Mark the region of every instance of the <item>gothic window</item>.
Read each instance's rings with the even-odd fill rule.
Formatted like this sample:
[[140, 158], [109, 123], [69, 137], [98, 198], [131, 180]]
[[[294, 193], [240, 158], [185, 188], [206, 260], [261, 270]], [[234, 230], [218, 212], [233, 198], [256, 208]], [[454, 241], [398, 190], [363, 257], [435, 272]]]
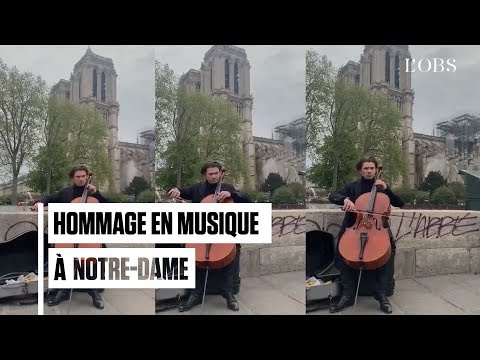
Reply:
[[239, 63], [235, 62], [234, 67], [234, 93], [237, 94], [239, 93], [239, 77], [238, 68], [238, 64]]
[[66, 91], [66, 98], [67, 100], [70, 99], [70, 92], [68, 91]]
[[101, 101], [104, 102], [106, 101], [106, 77], [104, 72], [102, 72], [101, 79]]
[[388, 51], [387, 51], [385, 55], [385, 81], [386, 83], [390, 83], [390, 55]]
[[213, 62], [212, 65], [210, 69], [210, 89], [213, 90]]
[[201, 87], [201, 82], [196, 82], [196, 90], [199, 91], [200, 91]]
[[225, 59], [225, 88], [228, 89], [229, 87], [229, 80], [230, 76], [229, 71], [229, 60], [227, 59]]
[[92, 91], [92, 95], [95, 99], [97, 96], [97, 73], [96, 69], [93, 69], [93, 79], [92, 84], [93, 82]]
[[399, 80], [400, 74], [400, 63], [398, 53], [395, 57], [395, 88], [399, 89], [399, 84], [400, 78]]
[[81, 76], [80, 74], [79, 81], [79, 88], [78, 86], [79, 90], [79, 99], [81, 99]]
[[355, 75], [354, 78], [355, 84], [359, 84], [360, 82], [360, 75]]

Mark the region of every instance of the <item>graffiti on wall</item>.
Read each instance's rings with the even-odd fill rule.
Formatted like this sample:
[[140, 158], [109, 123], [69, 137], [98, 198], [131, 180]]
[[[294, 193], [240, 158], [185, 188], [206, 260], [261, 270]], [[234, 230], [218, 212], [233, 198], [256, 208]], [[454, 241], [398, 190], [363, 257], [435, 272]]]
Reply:
[[305, 233], [305, 223], [306, 216], [303, 214], [299, 214], [294, 216], [277, 216], [272, 218], [272, 237], [280, 237], [293, 234], [293, 235], [297, 235]]
[[432, 237], [439, 238], [447, 236], [461, 236], [470, 233], [480, 231], [480, 229], [477, 216], [467, 212], [461, 215], [455, 216], [431, 216], [427, 214], [413, 212], [414, 214], [407, 216], [403, 211], [395, 231], [393, 232], [397, 240], [407, 236], [411, 236], [414, 238], [430, 238]]
[[[455, 216], [448, 215], [444, 216], [438, 216], [438, 212], [431, 216], [427, 213], [417, 212], [401, 212], [395, 218], [391, 217], [391, 227], [396, 241], [406, 237], [419, 238], [440, 238], [448, 236], [456, 237], [476, 232], [480, 232], [480, 220], [478, 216], [469, 212], [465, 212]], [[330, 233], [335, 236], [338, 234], [342, 217], [333, 218], [337, 221], [326, 222], [324, 216], [313, 216], [309, 219], [307, 214], [307, 222], [311, 230], [316, 229]], [[331, 215], [327, 218], [331, 219]]]

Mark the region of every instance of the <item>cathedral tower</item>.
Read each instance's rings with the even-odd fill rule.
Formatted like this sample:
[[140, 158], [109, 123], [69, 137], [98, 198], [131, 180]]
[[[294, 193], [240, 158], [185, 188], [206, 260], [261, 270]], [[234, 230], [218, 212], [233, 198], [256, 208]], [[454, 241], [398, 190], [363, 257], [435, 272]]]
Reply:
[[248, 160], [248, 179], [250, 187], [255, 188], [255, 152], [252, 129], [252, 116], [253, 98], [250, 92], [250, 65], [245, 50], [235, 46], [227, 45], [214, 45], [205, 55], [204, 60], [201, 66], [200, 77], [196, 83], [196, 87], [200, 86], [200, 90], [205, 93], [220, 97], [230, 102], [243, 119], [242, 126], [242, 141], [243, 151]]
[[360, 71], [358, 81], [364, 86], [373, 90], [380, 91], [387, 94], [396, 104], [402, 115], [402, 144], [404, 155], [407, 160], [407, 167], [408, 183], [412, 188], [415, 184], [415, 145], [413, 137], [412, 119], [412, 113], [414, 94], [411, 85], [411, 73], [406, 71], [406, 59], [411, 58], [408, 45], [366, 45], [360, 60]]
[[94, 54], [89, 47], [83, 57], [75, 64], [70, 81], [70, 90], [69, 95], [74, 102], [87, 105], [93, 107], [101, 115], [108, 125], [108, 149], [109, 157], [112, 162], [114, 186], [114, 191], [120, 192], [120, 152], [118, 142], [118, 122], [119, 106], [116, 95], [116, 80], [117, 76], [112, 59], [99, 56]]

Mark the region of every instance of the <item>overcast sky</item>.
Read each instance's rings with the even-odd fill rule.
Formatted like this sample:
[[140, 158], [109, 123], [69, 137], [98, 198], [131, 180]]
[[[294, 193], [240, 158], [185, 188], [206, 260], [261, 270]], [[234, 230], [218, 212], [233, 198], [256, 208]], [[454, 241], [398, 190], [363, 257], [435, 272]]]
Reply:
[[[246, 50], [247, 57], [251, 66], [250, 73], [250, 89], [253, 96], [253, 136], [271, 137], [274, 126], [287, 123], [304, 116], [305, 110], [305, 46], [273, 45], [234, 45]], [[193, 68], [199, 70], [205, 54], [213, 45], [179, 45], [177, 46], [155, 46], [156, 59], [163, 63], [168, 63], [178, 76]]]
[[[112, 59], [117, 73], [117, 100], [120, 106], [119, 121], [119, 141], [136, 142], [138, 133], [142, 131], [154, 128], [154, 49], [150, 46], [103, 46], [91, 45], [91, 49], [95, 54]], [[41, 76], [50, 88], [61, 79], [69, 80], [75, 64], [86, 52], [88, 45], [49, 46], [0, 46], [0, 57], [9, 67], [16, 66], [21, 71], [28, 71]]]
[[[413, 128], [414, 132], [427, 134], [431, 135], [436, 123], [447, 120], [464, 113], [471, 113], [476, 114], [480, 113], [480, 45], [410, 45], [409, 47], [412, 58], [417, 59], [427, 58], [431, 59], [436, 57], [446, 59], [451, 58], [455, 59], [456, 72], [421, 72], [417, 70], [411, 74], [411, 81], [414, 92], [413, 117]], [[320, 54], [325, 55], [331, 60], [337, 68], [345, 64], [350, 60], [358, 62], [364, 49], [364, 45], [340, 46], [328, 45], [330, 46], [308, 46]]]

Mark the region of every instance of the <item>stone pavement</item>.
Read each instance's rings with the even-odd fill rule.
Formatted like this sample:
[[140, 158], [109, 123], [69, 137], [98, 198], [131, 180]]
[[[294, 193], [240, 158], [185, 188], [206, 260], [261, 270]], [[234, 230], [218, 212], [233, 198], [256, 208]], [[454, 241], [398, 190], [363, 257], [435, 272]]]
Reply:
[[[428, 277], [411, 279], [397, 280], [394, 294], [389, 298], [393, 311], [391, 315], [480, 315], [480, 275], [470, 274], [461, 274], [443, 275]], [[327, 310], [321, 310], [308, 313], [310, 315], [389, 315], [383, 313], [379, 308], [378, 302], [371, 297], [359, 297], [357, 301], [355, 312], [353, 310], [353, 305], [338, 313], [332, 314]]]
[[[390, 298], [394, 315], [432, 315], [436, 314], [455, 315], [469, 314], [480, 315], [480, 275], [468, 274], [454, 274], [412, 279], [397, 280], [394, 295]], [[201, 304], [188, 312], [180, 313], [175, 309], [157, 313], [157, 315], [241, 315], [256, 314], [260, 315], [279, 314], [301, 315], [305, 313], [304, 308], [305, 304], [304, 271], [299, 271], [241, 279], [242, 280], [240, 293], [236, 296], [240, 306], [240, 311], [234, 312], [228, 309], [225, 301], [220, 295], [207, 295], [203, 310]], [[154, 290], [146, 289], [107, 289], [101, 294], [104, 299], [105, 309], [99, 310], [93, 307], [90, 296], [81, 292], [74, 292], [70, 311], [71, 315], [85, 314], [116, 315], [154, 314]], [[386, 315], [380, 311], [377, 301], [370, 297], [359, 297], [354, 314], [352, 306], [335, 315], [341, 314], [376, 315]], [[37, 315], [37, 305], [21, 305], [0, 303], [0, 315]], [[68, 301], [53, 307], [44, 306], [45, 315], [67, 314]], [[331, 315], [328, 310], [320, 310], [307, 314], [312, 315]]]
[[304, 271], [297, 271], [270, 275], [242, 278], [240, 292], [236, 296], [239, 303], [240, 311], [232, 311], [227, 308], [225, 299], [219, 295], [207, 295], [205, 301], [203, 309], [201, 304], [186, 312], [180, 312], [176, 309], [172, 309], [165, 311], [157, 312], [157, 315], [305, 315]]
[[[104, 301], [104, 309], [100, 310], [93, 306], [91, 297], [85, 292], [74, 292], [72, 298], [69, 314], [72, 315], [154, 315], [154, 307], [155, 305], [153, 289], [106, 289], [101, 295]], [[14, 303], [4, 304], [0, 304], [0, 315], [38, 315], [37, 304], [31, 305], [19, 305]], [[45, 302], [44, 311], [44, 315], [67, 315], [69, 305], [67, 300], [56, 306], [47, 306]]]

